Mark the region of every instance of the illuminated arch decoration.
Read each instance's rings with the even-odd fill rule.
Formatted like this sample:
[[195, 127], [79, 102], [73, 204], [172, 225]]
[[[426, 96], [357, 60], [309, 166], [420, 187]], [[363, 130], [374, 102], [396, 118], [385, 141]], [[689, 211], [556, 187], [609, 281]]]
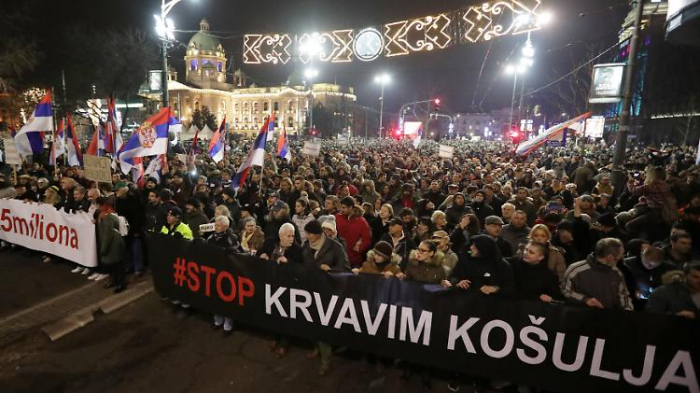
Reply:
[[444, 49], [457, 44], [469, 44], [487, 41], [500, 37], [521, 34], [542, 29], [539, 11], [541, 0], [491, 0], [460, 10], [407, 20], [393, 22], [377, 27], [371, 27], [355, 30], [350, 29], [292, 35], [288, 34], [249, 34], [244, 36], [244, 50], [243, 59], [245, 64], [286, 64], [292, 59], [297, 58], [304, 64], [312, 60], [333, 63], [346, 63], [354, 60], [371, 61], [381, 57], [393, 57]]

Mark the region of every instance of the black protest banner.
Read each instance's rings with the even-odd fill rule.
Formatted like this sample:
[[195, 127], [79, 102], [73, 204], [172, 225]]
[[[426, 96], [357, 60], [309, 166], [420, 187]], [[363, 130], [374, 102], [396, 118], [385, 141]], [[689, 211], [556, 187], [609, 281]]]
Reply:
[[423, 285], [368, 275], [330, 274], [295, 263], [279, 265], [252, 257], [227, 254], [218, 248], [155, 234], [148, 242], [156, 290], [162, 295], [185, 302], [201, 311], [225, 315], [267, 331], [321, 341], [440, 368], [557, 391], [698, 391], [697, 367], [700, 354], [700, 326], [695, 322], [676, 317], [545, 304], [540, 302], [498, 300], [472, 291], [446, 290], [434, 285]]

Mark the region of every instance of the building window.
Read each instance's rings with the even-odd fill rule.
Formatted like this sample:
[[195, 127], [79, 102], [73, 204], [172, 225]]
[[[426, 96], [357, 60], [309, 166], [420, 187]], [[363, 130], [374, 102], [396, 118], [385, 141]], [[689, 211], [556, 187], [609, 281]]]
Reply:
[[288, 111], [290, 112], [294, 112], [294, 102], [290, 100], [288, 103]]
[[269, 110], [269, 104], [267, 101], [263, 103], [263, 112], [267, 113]]
[[246, 101], [243, 105], [243, 109], [244, 113], [249, 113], [250, 109], [249, 103], [247, 102]]
[[200, 105], [199, 101], [195, 101], [194, 104], [194, 109], [196, 110], [200, 110]]
[[277, 113], [279, 110], [279, 102], [275, 101], [273, 104], [273, 110]]
[[294, 118], [290, 116], [291, 117], [288, 117], [287, 127], [292, 128], [294, 127]]
[[253, 124], [256, 128], [257, 127], [258, 121], [258, 117], [254, 117], [253, 120]]
[[234, 105], [234, 113], [238, 113], [239, 109], [239, 105], [240, 104], [236, 103]]
[[253, 105], [253, 113], [258, 113], [259, 107], [259, 106], [258, 102], [254, 102]]
[[197, 61], [196, 59], [192, 59], [190, 62], [190, 70], [192, 71], [196, 71], [197, 69]]
[[217, 68], [218, 72], [222, 72], [222, 62], [218, 62], [217, 64]]

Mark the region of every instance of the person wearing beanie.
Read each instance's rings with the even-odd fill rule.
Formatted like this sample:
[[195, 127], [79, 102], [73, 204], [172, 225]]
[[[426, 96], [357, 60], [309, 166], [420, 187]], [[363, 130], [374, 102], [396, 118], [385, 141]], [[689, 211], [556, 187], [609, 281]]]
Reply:
[[495, 214], [494, 209], [487, 203], [486, 198], [486, 193], [482, 190], [478, 190], [475, 194], [471, 207], [474, 213], [477, 217], [481, 225], [484, 225], [486, 217], [490, 216]]
[[[349, 263], [348, 257], [343, 246], [338, 242], [330, 238], [325, 235], [321, 224], [318, 220], [314, 220], [307, 223], [304, 228], [307, 235], [307, 239], [302, 249], [302, 258], [305, 267], [311, 270], [315, 270], [319, 269], [325, 272], [338, 272], [345, 271]], [[309, 357], [316, 357], [320, 355], [321, 365], [319, 372], [319, 376], [326, 376], [330, 371], [331, 363], [332, 347], [328, 344], [321, 342], [317, 342], [317, 348], [309, 354]]]
[[351, 271], [356, 274], [362, 273], [367, 274], [380, 274], [387, 278], [394, 276], [402, 272], [399, 265], [401, 261], [401, 257], [393, 252], [393, 248], [391, 244], [385, 241], [379, 241], [372, 250], [368, 251], [367, 257], [361, 268], [356, 268]]
[[497, 243], [491, 236], [485, 235], [473, 236], [469, 252], [460, 254], [458, 262], [449, 280], [443, 280], [442, 285], [447, 288], [455, 286], [459, 289], [477, 291], [485, 295], [506, 298], [512, 297], [514, 292], [513, 272], [510, 265], [502, 257]]
[[337, 228], [335, 218], [335, 216], [329, 215], [324, 216], [319, 216], [318, 220], [321, 224], [325, 235], [330, 238], [339, 242], [345, 249], [346, 245], [344, 239], [338, 236]]

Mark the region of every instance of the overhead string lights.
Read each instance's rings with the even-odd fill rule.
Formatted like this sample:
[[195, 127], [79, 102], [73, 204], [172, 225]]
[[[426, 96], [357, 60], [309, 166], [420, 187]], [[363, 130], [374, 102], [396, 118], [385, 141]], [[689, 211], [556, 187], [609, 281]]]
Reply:
[[522, 34], [541, 29], [551, 18], [550, 14], [540, 11], [541, 0], [493, 0], [455, 11], [383, 24], [385, 25], [358, 29], [349, 29], [295, 34], [245, 34], [244, 39], [244, 48], [243, 59], [245, 64], [285, 64], [293, 58], [297, 58], [304, 64], [313, 61], [336, 63], [346, 63], [354, 60], [371, 61], [381, 57], [393, 57], [444, 49], [453, 45], [477, 43], [492, 40], [499, 37]]

